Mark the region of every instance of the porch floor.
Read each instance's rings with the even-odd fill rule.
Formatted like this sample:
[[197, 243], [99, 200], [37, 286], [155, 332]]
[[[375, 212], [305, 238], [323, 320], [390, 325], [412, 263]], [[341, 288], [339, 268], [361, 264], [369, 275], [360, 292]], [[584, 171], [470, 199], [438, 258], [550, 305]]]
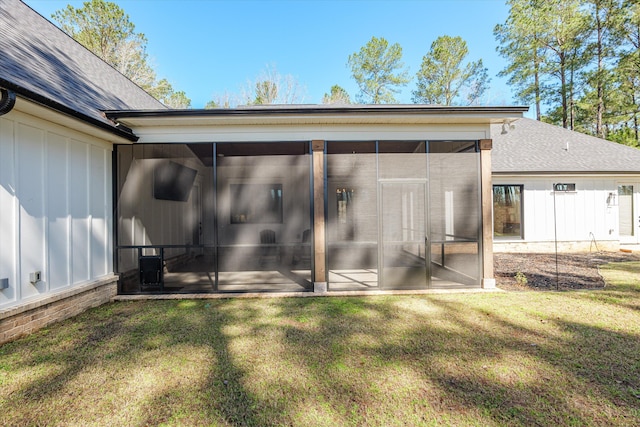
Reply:
[[[307, 270], [269, 270], [265, 271], [249, 271], [219, 272], [218, 287], [215, 287], [215, 273], [207, 271], [193, 271], [171, 272], [164, 274], [164, 291], [170, 293], [261, 292], [309, 292], [313, 290], [313, 285], [311, 281], [311, 272]], [[333, 291], [366, 291], [381, 290], [378, 285], [378, 272], [374, 269], [347, 269], [329, 271], [328, 290]], [[467, 289], [479, 287], [433, 276], [431, 282], [430, 289]]]

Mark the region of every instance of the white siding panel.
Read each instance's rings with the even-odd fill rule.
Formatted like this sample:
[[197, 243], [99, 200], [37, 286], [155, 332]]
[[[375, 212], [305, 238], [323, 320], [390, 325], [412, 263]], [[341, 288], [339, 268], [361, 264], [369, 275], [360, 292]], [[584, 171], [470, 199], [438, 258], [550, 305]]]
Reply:
[[38, 295], [40, 291], [46, 289], [46, 281], [35, 285], [30, 282], [30, 274], [37, 271], [41, 272], [43, 280], [47, 277], [46, 267], [45, 198], [44, 190], [45, 170], [45, 154], [44, 131], [24, 124], [18, 124], [17, 131], [17, 164], [18, 172], [17, 193], [20, 203], [19, 217], [20, 255], [20, 276], [21, 298], [23, 299]]
[[88, 195], [90, 200], [91, 241], [90, 242], [91, 266], [91, 277], [93, 278], [105, 275], [107, 272], [107, 253], [108, 243], [107, 222], [108, 214], [107, 186], [106, 151], [98, 147], [91, 147], [90, 154], [90, 191]]
[[72, 257], [72, 283], [76, 283], [90, 279], [89, 265], [90, 251], [90, 230], [88, 198], [89, 187], [88, 172], [88, 152], [89, 148], [87, 145], [75, 140], [70, 140], [70, 181], [73, 185], [69, 195], [70, 213], [71, 217]]
[[605, 217], [605, 225], [604, 234], [596, 236], [602, 239], [608, 238], [609, 239], [615, 238], [617, 239], [619, 235], [619, 231], [617, 228], [618, 212], [615, 203], [617, 200], [617, 182], [613, 178], [603, 182], [602, 195], [602, 202], [604, 207]]
[[[9, 289], [0, 290], [0, 308], [14, 306], [32, 298], [71, 287], [76, 284], [103, 276], [113, 271], [111, 160], [112, 145], [103, 141], [15, 110], [0, 119], [0, 279], [9, 278]], [[42, 280], [35, 285], [30, 282], [30, 273], [41, 271]]]
[[525, 237], [528, 240], [546, 240], [553, 239], [553, 231], [547, 224], [553, 224], [553, 212], [549, 206], [549, 201], [547, 195], [550, 189], [545, 189], [545, 181], [532, 181], [524, 184], [524, 192], [523, 196], [524, 206], [524, 219], [526, 232]]
[[593, 218], [594, 214], [593, 209], [584, 209], [586, 193], [593, 194], [593, 188], [587, 191], [580, 189], [580, 183], [576, 183], [577, 187], [575, 188], [578, 190], [574, 193], [566, 193], [566, 195], [573, 195], [574, 197], [567, 198], [567, 214], [566, 223], [567, 231], [570, 231], [571, 240], [583, 240], [588, 239], [588, 230], [586, 226], [587, 222]]
[[69, 165], [68, 161], [67, 138], [51, 133], [47, 135], [49, 149], [47, 173], [48, 231], [49, 253], [49, 281], [50, 289], [56, 289], [69, 286], [70, 282], [69, 272], [70, 254], [70, 219], [68, 213], [69, 183], [68, 174]]
[[600, 181], [595, 179], [585, 179], [576, 184], [578, 193], [580, 196], [580, 205], [577, 207], [578, 211], [578, 218], [582, 218], [582, 225], [580, 229], [582, 232], [581, 239], [585, 240], [589, 240], [591, 234], [595, 235], [598, 230], [595, 229], [597, 218], [601, 216], [602, 210], [602, 206], [597, 201], [600, 193], [599, 189]]
[[106, 219], [104, 232], [107, 243], [105, 247], [106, 265], [106, 270], [105, 274], [109, 274], [114, 271], [114, 267], [113, 263], [114, 257], [114, 235], [113, 228], [114, 224], [113, 213], [113, 157], [112, 148], [104, 149], [105, 157], [105, 169], [104, 173], [105, 187], [105, 197], [104, 201], [105, 217]]
[[9, 288], [0, 291], [0, 306], [16, 301], [19, 296], [17, 292], [18, 274], [18, 267], [17, 256], [18, 252], [17, 227], [17, 209], [15, 160], [14, 122], [0, 117], [0, 279], [9, 279]]
[[584, 215], [588, 220], [585, 224], [584, 229], [587, 239], [595, 238], [596, 240], [611, 239], [615, 227], [612, 221], [614, 218], [614, 207], [607, 202], [609, 192], [615, 191], [615, 180], [608, 178], [585, 180], [581, 185], [581, 191], [584, 195], [585, 200], [584, 204], [581, 208]]
[[575, 209], [576, 203], [577, 193], [573, 192], [566, 192], [566, 193], [549, 191], [552, 201], [555, 197], [556, 211], [556, 220], [557, 236], [559, 240], [567, 241], [567, 240], [576, 240], [576, 221], [579, 219]]

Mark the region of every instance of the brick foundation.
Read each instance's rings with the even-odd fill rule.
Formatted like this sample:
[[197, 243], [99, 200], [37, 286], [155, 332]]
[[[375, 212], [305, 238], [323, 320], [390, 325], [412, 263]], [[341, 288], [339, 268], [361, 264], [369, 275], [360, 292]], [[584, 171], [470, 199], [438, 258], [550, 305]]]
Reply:
[[34, 300], [30, 300], [20, 305], [0, 310], [0, 344], [8, 342], [33, 332], [53, 323], [64, 320], [79, 314], [90, 308], [98, 306], [110, 301], [117, 293], [117, 276], [111, 274], [110, 276], [85, 283], [57, 293], [40, 297]]

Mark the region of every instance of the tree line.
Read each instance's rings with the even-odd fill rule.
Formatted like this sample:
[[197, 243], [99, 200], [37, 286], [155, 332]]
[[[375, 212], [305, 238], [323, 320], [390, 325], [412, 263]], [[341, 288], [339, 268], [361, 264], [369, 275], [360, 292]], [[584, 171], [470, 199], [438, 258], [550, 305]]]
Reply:
[[[537, 119], [629, 145], [639, 146], [640, 78], [640, 0], [506, 0], [509, 11], [507, 20], [493, 29], [498, 51], [508, 65], [497, 75], [506, 77], [517, 101], [534, 107]], [[357, 51], [348, 56], [346, 64], [359, 89], [353, 102], [350, 94], [337, 83], [322, 98], [324, 104], [397, 104], [396, 95], [415, 78], [412, 102], [423, 104], [456, 105], [479, 105], [489, 87], [490, 79], [481, 59], [470, 60], [467, 42], [459, 36], [444, 35], [437, 38], [423, 57], [419, 71], [412, 77], [402, 61], [402, 47], [397, 43], [390, 44], [384, 37], [373, 37]], [[135, 32], [135, 27], [120, 7], [106, 0], [89, 0], [80, 8], [67, 7], [51, 15], [66, 32], [166, 105], [173, 108], [190, 108], [191, 102], [183, 91], [176, 91], [166, 79], [158, 79], [148, 60], [145, 35]], [[215, 95], [205, 108], [229, 108], [239, 105], [298, 104], [304, 101], [304, 88], [294, 76], [280, 74], [274, 66], [269, 66], [254, 80], [248, 82], [240, 92]]]
[[92, 52], [168, 107], [175, 108], [187, 108], [191, 107], [191, 101], [184, 91], [176, 91], [166, 78], [158, 79], [155, 71], [150, 64], [146, 50], [147, 40], [144, 34], [135, 32], [135, 26], [130, 20], [128, 15], [117, 4], [102, 0], [91, 0], [83, 3], [83, 7], [75, 8], [70, 5], [53, 13], [51, 17], [57, 22], [62, 30]]
[[512, 88], [518, 101], [535, 105], [537, 119], [560, 125], [564, 127], [629, 145], [638, 146], [638, 114], [640, 110], [640, 2], [636, 0], [507, 0], [509, 14], [506, 22], [495, 27], [494, 34], [498, 43], [497, 51], [507, 60], [508, 65], [500, 74], [509, 78], [508, 82]]
[[[189, 108], [192, 103], [183, 91], [176, 91], [166, 79], [158, 79], [149, 62], [146, 50], [147, 38], [141, 33], [137, 33], [127, 14], [117, 4], [103, 0], [89, 0], [79, 8], [69, 6], [55, 12], [52, 17], [64, 31], [167, 106], [174, 108]], [[463, 63], [469, 51], [465, 40], [459, 37], [441, 36], [433, 43], [429, 54], [424, 57], [421, 69], [417, 74], [417, 88], [413, 93], [414, 102], [451, 105], [455, 103], [478, 103], [490, 80], [481, 60]], [[411, 79], [402, 61], [402, 49], [399, 44], [389, 44], [386, 39], [374, 37], [358, 51], [349, 56], [347, 64], [360, 89], [355, 99], [360, 103], [397, 103], [395, 96]], [[294, 76], [280, 74], [274, 66], [269, 66], [253, 81], [249, 81], [239, 93], [225, 93], [216, 95], [204, 108], [229, 108], [237, 105], [286, 104], [302, 103], [304, 96], [304, 88]], [[323, 98], [322, 103], [352, 103], [347, 90], [335, 84]]]
[[[417, 83], [416, 88], [412, 93], [414, 103], [450, 105], [470, 105], [480, 103], [482, 96], [489, 87], [490, 78], [481, 60], [466, 62], [469, 50], [466, 41], [459, 37], [445, 36], [437, 38], [432, 44], [430, 50], [423, 58], [421, 67], [416, 76]], [[347, 64], [359, 88], [355, 101], [362, 104], [397, 104], [396, 94], [411, 81], [408, 70], [402, 61], [402, 48], [398, 43], [390, 44], [384, 37], [373, 37], [360, 50], [348, 56]], [[301, 86], [292, 75], [281, 76], [273, 67], [267, 67], [267, 71], [254, 81], [249, 83], [240, 96], [231, 96], [226, 93], [209, 102], [206, 108], [224, 108], [234, 104], [256, 105], [282, 103], [301, 103], [304, 90], [299, 90]], [[322, 104], [352, 104], [351, 97], [345, 89], [336, 84], [323, 96]]]

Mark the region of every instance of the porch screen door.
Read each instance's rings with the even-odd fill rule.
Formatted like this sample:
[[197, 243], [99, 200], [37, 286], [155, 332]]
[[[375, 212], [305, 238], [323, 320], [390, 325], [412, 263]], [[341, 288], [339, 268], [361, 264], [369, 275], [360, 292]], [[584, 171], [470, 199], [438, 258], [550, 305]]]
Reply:
[[386, 181], [381, 183], [381, 231], [382, 241], [380, 257], [381, 275], [381, 287], [385, 289], [422, 289], [428, 287], [430, 275], [427, 261], [431, 257], [426, 253], [428, 249], [426, 231], [427, 218], [426, 201], [426, 183], [418, 181]]

